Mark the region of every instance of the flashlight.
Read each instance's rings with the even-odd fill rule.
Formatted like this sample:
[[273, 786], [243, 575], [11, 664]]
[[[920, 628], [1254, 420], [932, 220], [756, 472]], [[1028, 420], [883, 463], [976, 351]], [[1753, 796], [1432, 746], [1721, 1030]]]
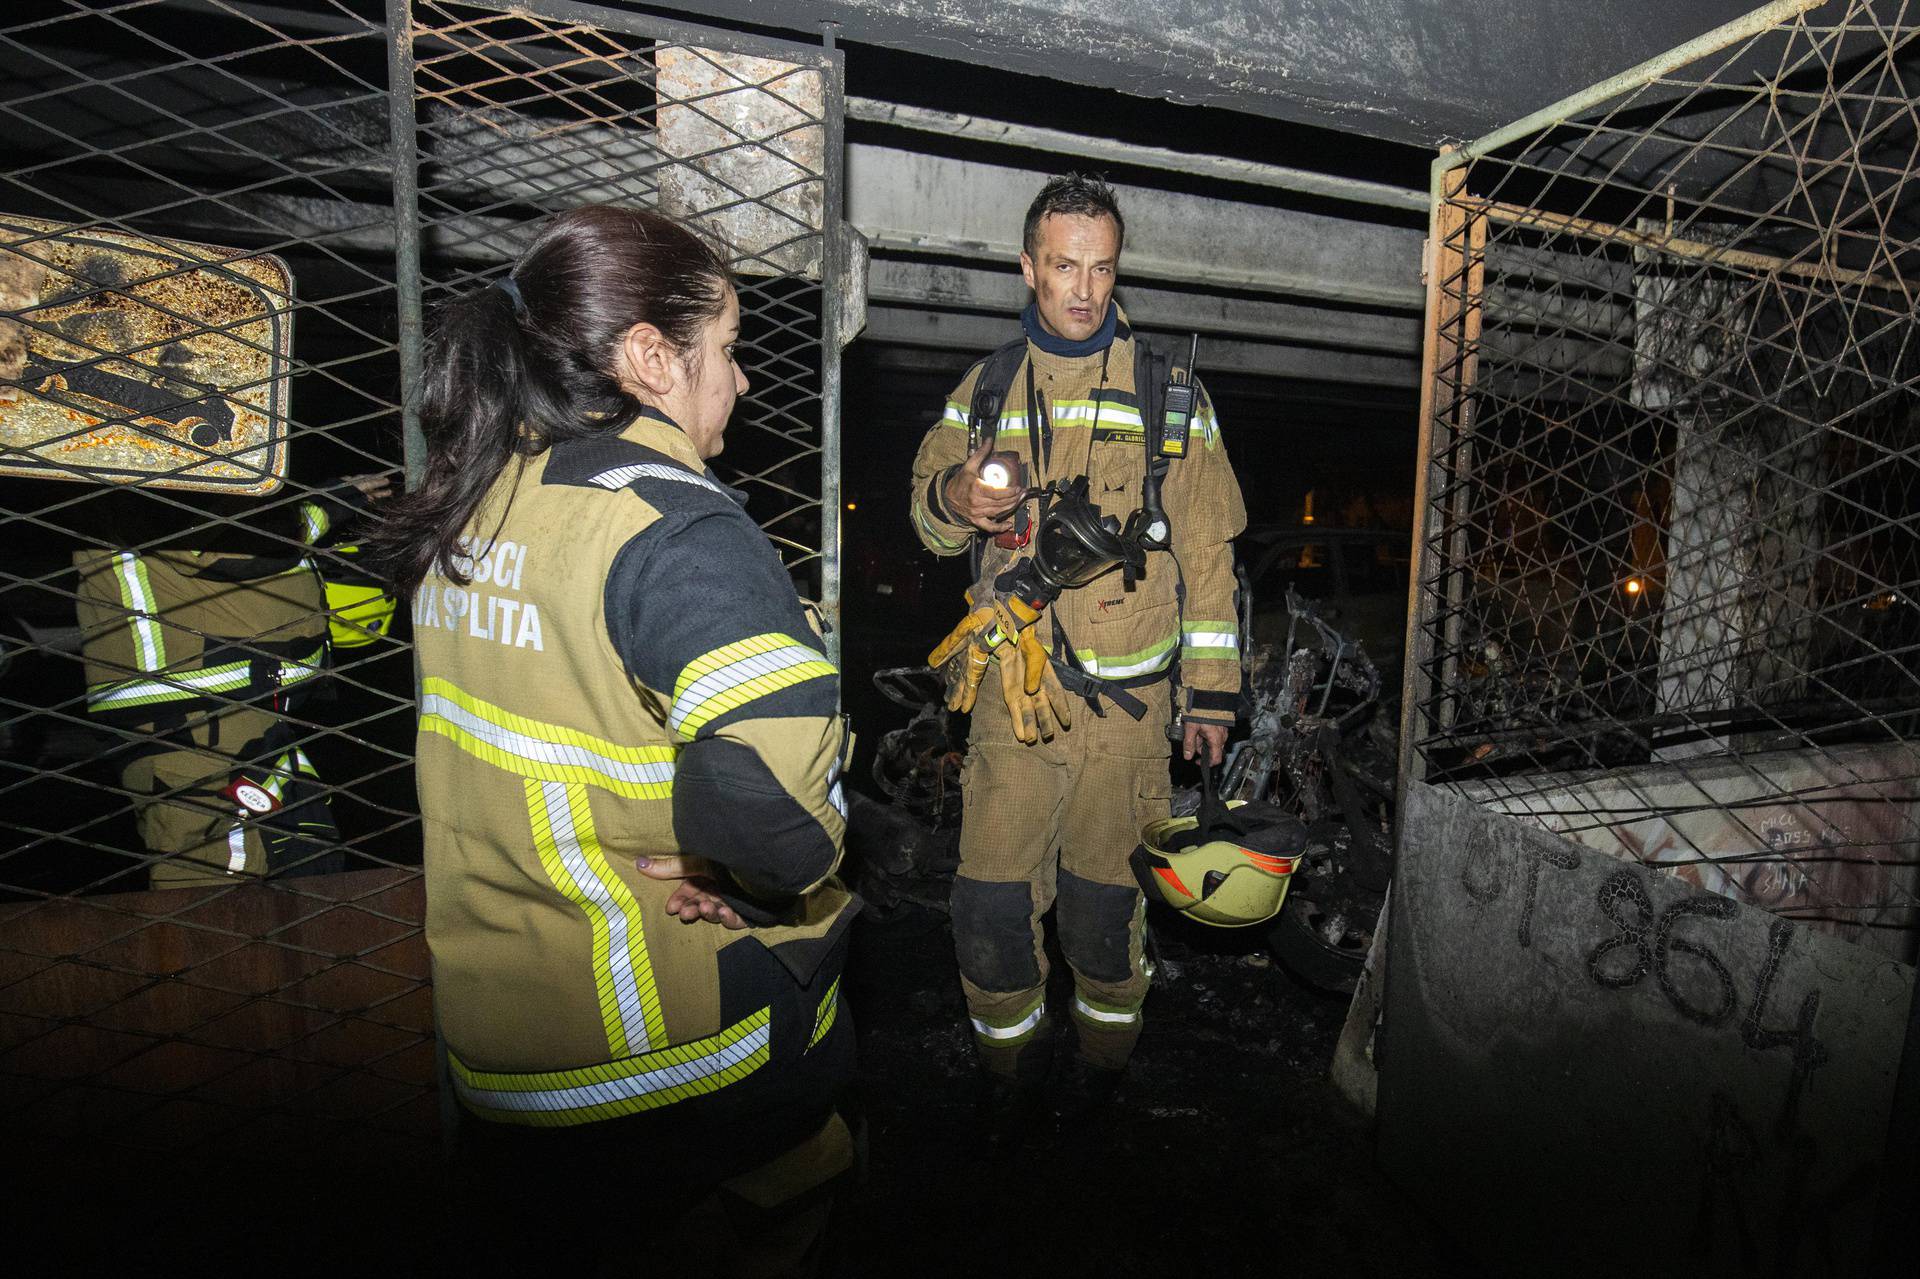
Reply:
[[[1011, 451], [994, 452], [983, 462], [979, 474], [980, 483], [986, 488], [1003, 491], [1015, 491], [1024, 495], [1028, 484], [1026, 468], [1018, 455]], [[1030, 517], [1024, 502], [1012, 512], [1014, 529], [994, 537], [995, 544], [1007, 549], [1017, 549], [1026, 545], [1031, 533]]]
[[1016, 454], [1009, 452], [999, 452], [990, 455], [980, 469], [980, 481], [984, 486], [995, 489], [1026, 488], [1025, 467]]

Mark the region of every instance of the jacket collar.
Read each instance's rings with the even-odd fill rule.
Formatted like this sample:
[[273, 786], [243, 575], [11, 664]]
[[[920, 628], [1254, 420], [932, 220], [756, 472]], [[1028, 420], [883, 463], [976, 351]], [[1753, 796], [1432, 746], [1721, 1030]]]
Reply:
[[719, 479], [700, 457], [681, 427], [668, 416], [652, 406], [642, 406], [638, 416], [620, 433], [622, 438], [663, 454], [719, 485], [735, 502], [744, 507], [747, 503], [747, 494]]
[[1110, 299], [1108, 310], [1099, 328], [1085, 340], [1074, 341], [1051, 334], [1043, 327], [1035, 302], [1029, 302], [1021, 316], [1022, 324], [1030, 345], [1054, 357], [1077, 358], [1104, 352], [1114, 339], [1120, 316], [1118, 303]]
[[1092, 348], [1082, 355], [1054, 355], [1029, 338], [1026, 353], [1037, 369], [1075, 376], [1093, 369], [1103, 381], [1116, 352], [1123, 360], [1132, 360], [1131, 349], [1127, 344], [1133, 341], [1134, 335], [1124, 311], [1116, 301], [1110, 303], [1108, 326], [1103, 326], [1104, 339], [1098, 334], [1086, 344]]

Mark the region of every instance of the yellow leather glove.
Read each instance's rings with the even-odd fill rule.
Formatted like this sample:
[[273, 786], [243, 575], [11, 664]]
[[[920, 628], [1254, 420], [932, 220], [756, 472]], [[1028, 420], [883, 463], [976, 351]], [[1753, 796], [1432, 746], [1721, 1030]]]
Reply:
[[1019, 629], [1013, 646], [1001, 652], [998, 660], [1002, 692], [1011, 716], [1016, 737], [1025, 744], [1051, 740], [1062, 730], [1070, 726], [1067, 698], [1045, 650], [1030, 624]]
[[1040, 614], [1018, 598], [994, 598], [975, 606], [976, 589], [969, 589], [966, 597], [971, 610], [929, 655], [928, 665], [942, 673], [946, 690], [946, 706], [950, 711], [970, 712], [975, 704], [978, 689], [994, 649], [1024, 633], [1034, 650], [1044, 655], [1031, 629]]
[[988, 664], [993, 644], [987, 637], [998, 626], [993, 607], [986, 605], [972, 609], [929, 655], [927, 665], [941, 672], [945, 683], [945, 704], [950, 711], [969, 713], [976, 701], [978, 687]]

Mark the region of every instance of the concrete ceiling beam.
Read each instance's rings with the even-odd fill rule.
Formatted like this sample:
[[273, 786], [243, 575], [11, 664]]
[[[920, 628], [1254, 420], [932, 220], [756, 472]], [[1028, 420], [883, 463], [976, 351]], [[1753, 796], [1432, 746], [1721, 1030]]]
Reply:
[[[1420, 362], [1414, 357], [1312, 349], [1294, 345], [1214, 338], [1202, 344], [1200, 367], [1203, 381], [1209, 371], [1410, 389], [1417, 383]], [[1013, 318], [877, 304], [870, 306], [862, 339], [878, 343], [971, 352], [976, 357], [1019, 335], [1019, 326]], [[1160, 349], [1171, 351], [1176, 344], [1184, 347], [1184, 334], [1170, 330], [1157, 333], [1143, 325], [1141, 330], [1156, 338]]]
[[[1411, 315], [1339, 310], [1264, 299], [1176, 290], [1129, 282], [1124, 271], [1117, 295], [1132, 321], [1142, 328], [1197, 332], [1207, 339], [1227, 337], [1410, 356], [1420, 354], [1419, 318]], [[869, 295], [874, 304], [977, 312], [999, 317], [1012, 316], [1024, 306], [1030, 294], [1012, 262], [1000, 268], [976, 268], [929, 261], [876, 259], [869, 266]]]
[[[1129, 278], [1317, 300], [1414, 313], [1423, 307], [1424, 292], [1419, 279], [1422, 233], [1416, 229], [1121, 184], [1115, 187], [1128, 225], [1123, 268]], [[877, 250], [1007, 263], [1018, 256], [1025, 209], [1047, 175], [1033, 170], [852, 143], [847, 147], [847, 217]]]

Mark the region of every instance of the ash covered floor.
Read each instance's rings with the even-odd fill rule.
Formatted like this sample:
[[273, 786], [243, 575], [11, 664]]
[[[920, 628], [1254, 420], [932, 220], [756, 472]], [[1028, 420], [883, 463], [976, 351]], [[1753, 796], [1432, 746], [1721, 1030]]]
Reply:
[[[1437, 1276], [1469, 1273], [1439, 1230], [1373, 1164], [1371, 1129], [1326, 1078], [1347, 1001], [1306, 989], [1274, 965], [1254, 939], [1165, 920], [1155, 928], [1161, 959], [1142, 1040], [1120, 1095], [1101, 1122], [1068, 1129], [1049, 1123], [1011, 1155], [983, 1151], [974, 1112], [974, 1063], [946, 916], [911, 903], [888, 915], [870, 912], [858, 923], [846, 983], [861, 1049], [861, 1089], [868, 1125], [868, 1174], [844, 1221], [838, 1273], [931, 1275], [991, 1272], [1013, 1276], [1364, 1275]], [[1055, 955], [1049, 1006], [1062, 1008], [1071, 996], [1070, 976]]]

